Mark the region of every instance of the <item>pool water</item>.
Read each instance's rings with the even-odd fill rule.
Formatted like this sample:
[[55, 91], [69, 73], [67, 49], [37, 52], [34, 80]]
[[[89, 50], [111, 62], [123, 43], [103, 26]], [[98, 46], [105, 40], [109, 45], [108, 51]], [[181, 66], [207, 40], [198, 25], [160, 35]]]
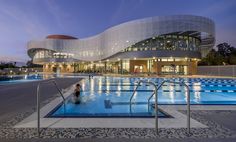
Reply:
[[[236, 79], [227, 79], [205, 78], [146, 78], [130, 78], [108, 77], [95, 77], [92, 79], [83, 79], [80, 83], [82, 86], [82, 90], [81, 96], [82, 102], [79, 104], [75, 104], [70, 101], [71, 97], [72, 96], [68, 97], [66, 103], [58, 105], [54, 110], [49, 113], [47, 117], [154, 117], [154, 112], [153, 105], [150, 105], [150, 109], [148, 111], [148, 105], [147, 101], [150, 96], [153, 92], [153, 87], [146, 85], [141, 85], [138, 89], [134, 96], [132, 103], [131, 112], [129, 102], [131, 96], [139, 80], [144, 80], [154, 82], [157, 86], [164, 80], [181, 81], [186, 83], [190, 88], [190, 96], [191, 104], [211, 105], [222, 104], [227, 105], [232, 104], [236, 104]], [[184, 87], [176, 84], [170, 84], [166, 83], [158, 92], [158, 104], [186, 104], [186, 100], [187, 94]], [[161, 111], [157, 113], [161, 117], [165, 117], [168, 115], [164, 112]], [[151, 104], [154, 104], [154, 96], [151, 100]]]
[[30, 75], [21, 75], [5, 76], [0, 76], [0, 85], [14, 84], [19, 83], [27, 82], [32, 81], [42, 80], [43, 78], [43, 76], [38, 74], [32, 74]]

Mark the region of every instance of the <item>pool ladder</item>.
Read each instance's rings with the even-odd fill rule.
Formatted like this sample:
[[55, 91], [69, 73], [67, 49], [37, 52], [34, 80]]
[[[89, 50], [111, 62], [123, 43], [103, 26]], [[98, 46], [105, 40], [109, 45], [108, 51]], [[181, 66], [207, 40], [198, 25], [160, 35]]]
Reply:
[[65, 103], [65, 97], [64, 97], [62, 92], [59, 88], [56, 81], [52, 79], [51, 80], [43, 81], [44, 82], [39, 82], [37, 88], [37, 129], [38, 137], [40, 137], [40, 88], [41, 84], [53, 83], [56, 88], [58, 91], [63, 100], [63, 103]]
[[148, 99], [148, 111], [149, 113], [150, 106], [150, 102], [151, 98], [155, 95], [155, 124], [156, 134], [158, 134], [158, 124], [159, 126], [158, 121], [158, 91], [165, 83], [169, 83], [178, 84], [181, 86], [184, 86], [186, 88], [187, 96], [187, 130], [190, 135], [190, 90], [188, 85], [183, 82], [177, 82], [173, 81], [165, 80], [162, 82], [161, 83], [158, 87], [155, 84], [155, 83], [147, 81], [141, 80], [140, 80], [137, 85], [133, 92], [132, 96], [130, 98], [130, 103], [129, 101], [130, 107], [130, 113], [132, 113], [132, 100], [139, 86], [141, 86], [141, 83], [146, 84], [152, 85], [154, 87], [154, 91], [150, 97]]

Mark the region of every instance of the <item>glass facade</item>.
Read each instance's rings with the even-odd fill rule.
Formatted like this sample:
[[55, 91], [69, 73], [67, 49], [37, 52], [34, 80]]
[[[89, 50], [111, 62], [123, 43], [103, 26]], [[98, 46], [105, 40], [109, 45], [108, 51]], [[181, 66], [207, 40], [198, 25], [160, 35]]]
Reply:
[[61, 59], [73, 58], [74, 54], [70, 53], [57, 52], [49, 50], [39, 50], [35, 53], [34, 58], [34, 59], [38, 59], [51, 58], [63, 58]]
[[161, 70], [161, 74], [171, 74], [175, 75], [176, 74], [182, 75], [186, 75], [189, 73], [187, 72], [188, 70], [186, 65], [176, 65], [172, 64], [174, 65], [162, 65]]
[[200, 39], [193, 37], [189, 36], [173, 35], [161, 35], [163, 36], [154, 37], [137, 43], [123, 50], [121, 51], [123, 52], [134, 51], [138, 51], [155, 50], [175, 50], [192, 51], [196, 51], [200, 52]]

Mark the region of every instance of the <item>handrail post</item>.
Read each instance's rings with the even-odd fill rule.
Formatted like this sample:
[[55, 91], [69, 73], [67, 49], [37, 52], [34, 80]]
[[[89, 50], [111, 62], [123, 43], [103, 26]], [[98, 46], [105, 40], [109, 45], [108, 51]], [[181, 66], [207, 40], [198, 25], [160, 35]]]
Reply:
[[[154, 88], [154, 93], [150, 96], [153, 96], [155, 93], [155, 122], [156, 134], [158, 134], [158, 97], [157, 90], [158, 90], [156, 86], [153, 82], [148, 82], [140, 80], [138, 83], [138, 85], [135, 89], [131, 97], [130, 98], [130, 112], [132, 112], [131, 105], [132, 103], [131, 102], [134, 95], [141, 83], [145, 83], [153, 86]], [[149, 107], [148, 105], [148, 109], [149, 111]]]
[[49, 80], [45, 82], [39, 82], [37, 88], [37, 128], [38, 138], [40, 138], [40, 87], [41, 83], [48, 83], [53, 82], [53, 83], [56, 87], [56, 88], [60, 94], [63, 99], [63, 103], [65, 103], [65, 96], [64, 98], [63, 94], [59, 88], [55, 80]]
[[[188, 85], [183, 82], [179, 82], [171, 81], [164, 80], [158, 87], [157, 89], [157, 93], [158, 95], [158, 90], [162, 87], [164, 83], [169, 82], [167, 83], [172, 83], [181, 85], [185, 87], [187, 92], [187, 130], [190, 135], [190, 90]], [[148, 99], [151, 99], [152, 95], [151, 97]]]
[[190, 135], [190, 91], [189, 86], [184, 83], [181, 84], [184, 85], [186, 87], [187, 91], [187, 130]]
[[155, 98], [155, 117], [156, 131], [157, 136], [159, 132], [158, 131], [158, 101], [157, 88], [155, 84], [154, 83], [150, 83], [154, 86], [155, 90], [154, 89]]
[[40, 94], [39, 96], [40, 90], [40, 82], [37, 87], [37, 126], [38, 138], [40, 138]]

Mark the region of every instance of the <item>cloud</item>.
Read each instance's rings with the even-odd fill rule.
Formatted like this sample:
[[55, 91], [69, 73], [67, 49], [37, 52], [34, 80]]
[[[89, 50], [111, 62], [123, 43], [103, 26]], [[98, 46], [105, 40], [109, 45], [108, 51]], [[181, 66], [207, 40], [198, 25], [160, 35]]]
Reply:
[[[121, 0], [119, 6], [117, 6], [117, 8], [115, 12], [114, 12], [110, 21], [111, 21], [111, 24], [117, 23], [115, 22], [121, 18], [126, 19], [123, 17], [128, 17], [130, 13], [131, 15], [133, 11], [134, 13], [134, 9], [135, 10], [145, 1], [143, 0], [130, 0], [133, 2], [131, 3], [127, 2], [127, 0]], [[128, 12], [126, 11], [127, 9], [128, 11]]]
[[[0, 24], [0, 28], [1, 32], [0, 37], [0, 45], [1, 51], [0, 56], [1, 56], [0, 60], [6, 59], [9, 60], [27, 60], [28, 58], [26, 51], [27, 42], [30, 40], [35, 39], [41, 38], [48, 34], [50, 32], [50, 28], [46, 25], [43, 23], [41, 11], [37, 14], [38, 11], [33, 7], [37, 6], [35, 2], [36, 1], [27, 1], [28, 6], [25, 6], [23, 2], [23, 4], [17, 2], [13, 3], [6, 1], [7, 2], [2, 2], [0, 6], [0, 19], [2, 19], [2, 22]], [[11, 52], [10, 51], [7, 50], [11, 49]], [[9, 55], [9, 51], [11, 55]]]
[[41, 24], [36, 14], [35, 16], [33, 12], [30, 12], [25, 9], [21, 7], [16, 5], [10, 4], [1, 3], [0, 9], [0, 13], [2, 13], [8, 16], [9, 16], [9, 18], [13, 19], [17, 22], [19, 27], [17, 28], [23, 28], [30, 37], [38, 37], [38, 35], [42, 35], [46, 33], [47, 33], [48, 30]]
[[63, 24], [66, 20], [65, 19], [66, 17], [70, 17], [68, 16], [70, 15], [65, 12], [64, 11], [60, 6], [61, 5], [58, 5], [56, 1], [52, 0], [48, 0], [44, 1], [45, 4], [49, 13], [51, 14], [53, 19], [55, 20], [55, 24], [57, 24], [58, 28], [63, 31], [66, 31], [65, 27], [67, 27]]
[[226, 3], [225, 0], [221, 0], [223, 1], [216, 1], [210, 5], [205, 12], [209, 14], [210, 14], [214, 15], [212, 14], [218, 15], [216, 14], [221, 13], [228, 10], [229, 8], [234, 7], [236, 3], [235, 2], [234, 0], [233, 1], [231, 0], [232, 1], [228, 0]]

